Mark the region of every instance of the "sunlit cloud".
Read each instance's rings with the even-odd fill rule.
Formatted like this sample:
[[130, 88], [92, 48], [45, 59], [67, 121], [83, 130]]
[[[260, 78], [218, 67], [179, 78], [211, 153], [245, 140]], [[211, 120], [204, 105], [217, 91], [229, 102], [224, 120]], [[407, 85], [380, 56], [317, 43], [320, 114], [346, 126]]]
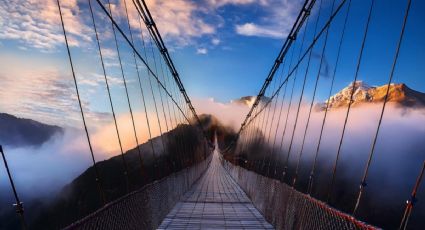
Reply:
[[[0, 99], [1, 103], [0, 111], [26, 118], [30, 118], [50, 124], [55, 124], [59, 125], [81, 127], [81, 118], [74, 84], [69, 73], [64, 73], [54, 67], [46, 67], [32, 68], [29, 64], [26, 69], [15, 68], [14, 65], [3, 60], [6, 67], [0, 70], [1, 85], [5, 90], [0, 90]], [[95, 111], [91, 108], [90, 102], [84, 97], [82, 100], [85, 115], [88, 121], [104, 123], [109, 114], [107, 113]], [[104, 76], [97, 74], [92, 74], [87, 77], [79, 79], [80, 86], [86, 86], [87, 90], [84, 94], [90, 93], [89, 90], [99, 86], [102, 82]], [[112, 85], [121, 85], [122, 81], [116, 78], [108, 77]]]

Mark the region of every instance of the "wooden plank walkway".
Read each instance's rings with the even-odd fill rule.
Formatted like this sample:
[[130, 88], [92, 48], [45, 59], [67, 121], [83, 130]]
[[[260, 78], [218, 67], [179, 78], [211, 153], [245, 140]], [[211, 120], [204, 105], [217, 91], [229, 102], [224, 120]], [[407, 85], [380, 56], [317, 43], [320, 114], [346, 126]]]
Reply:
[[181, 199], [162, 222], [159, 229], [273, 229], [273, 226], [269, 224], [253, 205], [245, 193], [224, 169], [219, 161], [219, 153], [215, 150], [210, 166], [205, 173]]

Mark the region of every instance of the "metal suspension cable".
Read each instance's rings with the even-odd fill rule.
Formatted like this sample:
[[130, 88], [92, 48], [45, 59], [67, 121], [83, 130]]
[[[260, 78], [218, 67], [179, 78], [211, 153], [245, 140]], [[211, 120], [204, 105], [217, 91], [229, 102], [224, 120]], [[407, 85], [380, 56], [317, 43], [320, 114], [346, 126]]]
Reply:
[[[171, 107], [173, 111], [174, 119], [175, 126], [176, 128], [178, 124], [177, 117], [175, 109], [173, 105], [171, 105]], [[166, 71], [165, 70], [164, 81], [165, 86], [167, 86], [167, 81], [168, 83], [169, 86], [171, 84], [168, 81], [169, 77], [170, 77], [168, 72]], [[175, 95], [175, 91], [173, 90], [172, 89], [172, 93], [173, 97]], [[161, 65], [162, 67], [162, 61], [160, 58]], [[172, 121], [171, 119], [170, 121]]]
[[[290, 113], [290, 109], [292, 105], [293, 93], [294, 93], [295, 85], [298, 74], [298, 68], [297, 68], [293, 79], [293, 83], [291, 88], [291, 92], [289, 100], [288, 107], [286, 112], [284, 125], [283, 128], [282, 135], [279, 146], [278, 151], [281, 151], [283, 146], [283, 143], [286, 132], [288, 121]], [[303, 45], [305, 40], [305, 36], [306, 30], [308, 24], [308, 20], [304, 29], [304, 32], [301, 44], [299, 53], [298, 58], [299, 59], [301, 54]], [[294, 47], [291, 57], [291, 62], [290, 66], [292, 66], [292, 60], [295, 52], [295, 48]], [[276, 176], [277, 161], [276, 161], [274, 165], [274, 172]], [[288, 72], [290, 71], [290, 67], [288, 70]], [[289, 73], [288, 74], [289, 77]]]
[[[275, 102], [272, 116], [272, 120], [270, 126], [267, 139], [267, 143], [271, 142], [270, 141], [272, 130], [273, 123], [275, 118], [277, 107], [280, 91], [277, 94]], [[284, 68], [286, 64], [286, 59], [284, 59], [283, 65], [281, 71], [279, 79], [279, 83], [281, 83], [283, 76]], [[268, 154], [270, 158], [269, 157], [268, 165], [270, 165], [271, 157], [272, 157], [271, 153], [269, 154]], [[274, 150], [272, 150], [274, 147], [274, 143], [271, 147], [271, 152]], [[284, 93], [286, 93], [286, 86], [285, 84], [285, 89]], [[279, 118], [278, 116], [279, 119], [278, 124], [280, 120], [280, 115]], [[263, 164], [265, 164], [264, 160], [263, 159]], [[267, 172], [266, 175], [268, 175]], [[268, 172], [268, 169], [267, 170]]]
[[[275, 73], [279, 67], [291, 45], [295, 40], [298, 33], [304, 23], [305, 19], [307, 19], [310, 14], [311, 9], [315, 2], [315, 0], [310, 2], [306, 0], [292, 28], [290, 33], [281, 49], [277, 58], [264, 83], [251, 108], [241, 126], [236, 136], [236, 137], [226, 149], [227, 150], [231, 148], [236, 142], [239, 137], [240, 132], [243, 130], [244, 126], [252, 122], [264, 109], [270, 101], [270, 99], [263, 108], [252, 117], [251, 117], [255, 108], [257, 107], [261, 98], [264, 94], [270, 83], [273, 79]], [[282, 85], [286, 83], [289, 77], [289, 75], [279, 87], [279, 91], [282, 87]], [[271, 98], [272, 100], [278, 91], [276, 91]]]
[[[154, 160], [154, 172], [159, 176], [156, 169], [157, 165], [156, 164], [157, 157], [153, 143], [152, 138], [152, 134], [151, 127], [149, 119], [148, 113], [145, 96], [143, 88], [139, 71], [138, 72], [138, 81], [141, 92], [143, 105], [145, 114], [146, 124], [147, 122], [148, 131], [152, 153]], [[146, 58], [146, 50], [143, 33], [141, 23], [138, 19], [140, 28], [141, 35], [141, 39], [145, 56]], [[149, 70], [147, 70], [148, 78], [150, 77], [149, 72], [150, 74]], [[137, 61], [135, 58], [136, 63], [136, 67], [138, 71], [138, 69]], [[133, 51], [134, 56], [136, 52], [133, 49]], [[132, 43], [133, 44], [134, 44], [133, 40]]]
[[[163, 114], [165, 123], [165, 128], [167, 133], [169, 131], [167, 118], [166, 114], [162, 95], [160, 85], [159, 86], [160, 78], [161, 74], [159, 74], [158, 68], [156, 60], [156, 56], [154, 50], [152, 40], [150, 37], [149, 41], [151, 50], [152, 58], [154, 64], [154, 68], [155, 72], [158, 77], [157, 81], [158, 91], [160, 101], [160, 105], [162, 109]], [[162, 133], [166, 132], [162, 130], [164, 122], [162, 122], [162, 126], [161, 127], [160, 115], [161, 114], [157, 113], [157, 117], [160, 130], [160, 136], [162, 143], [163, 148], [163, 152], [166, 153], [167, 152], [166, 147], [167, 146], [165, 138]], [[163, 154], [163, 159], [166, 164], [166, 158]], [[158, 112], [157, 108], [156, 101], [155, 104], [155, 108]], [[173, 161], [172, 163], [174, 167], [175, 166], [175, 162]], [[152, 90], [152, 95], [154, 95], [154, 93]], [[151, 91], [152, 89], [152, 84], [151, 86]], [[155, 102], [155, 98], [154, 96], [154, 100]]]
[[[280, 90], [283, 86], [289, 79], [297, 70], [299, 66], [304, 59], [306, 57], [322, 35], [326, 29], [330, 24], [339, 12], [344, 5], [347, 0], [342, 0], [341, 2], [333, 14], [328, 20], [310, 44], [298, 62], [290, 72], [286, 78], [279, 87], [278, 90]], [[278, 91], [277, 91], [273, 94], [272, 99], [276, 95]], [[259, 112], [260, 114], [264, 108], [264, 107], [256, 114], [257, 116]], [[252, 119], [250, 118], [246, 124], [248, 124]], [[254, 117], [256, 117], [255, 114]]]
[[[298, 68], [294, 68], [291, 73], [289, 73], [285, 80], [281, 84], [278, 89], [272, 96], [270, 100], [260, 109], [257, 111], [253, 117], [250, 117], [250, 120], [245, 124], [248, 125], [251, 123], [251, 122], [257, 118], [259, 114], [261, 114], [268, 104], [269, 103], [271, 102], [276, 95], [281, 89], [283, 85], [287, 82], [289, 78], [295, 70], [295, 74], [296, 73], [298, 72]], [[303, 45], [304, 42], [305, 36], [305, 30], [304, 32], [302, 42]], [[294, 89], [294, 85], [293, 84], [291, 96], [291, 101], [292, 99], [292, 94]], [[294, 54], [292, 51], [291, 59], [291, 63], [292, 63], [293, 55]], [[299, 56], [300, 55], [302, 50], [302, 46], [301, 44], [300, 52]], [[307, 23], [305, 24], [308, 24], [308, 19], [307, 17]], [[306, 27], [303, 29], [306, 30]], [[296, 67], [298, 67], [298, 63]], [[290, 107], [289, 105], [288, 110]], [[281, 145], [280, 149], [282, 147]], [[258, 108], [257, 106], [256, 108]], [[294, 83], [295, 85], [295, 82]], [[285, 126], [286, 128], [286, 125]]]
[[296, 39], [298, 33], [304, 22], [309, 15], [312, 8], [314, 6], [315, 0], [306, 0], [303, 5], [301, 11], [300, 11], [294, 24], [278, 55], [266, 79], [261, 88], [253, 105], [247, 115], [245, 119], [241, 125], [241, 127], [237, 135], [238, 136], [241, 130], [246, 124], [250, 117], [255, 107], [258, 106], [259, 101], [264, 94], [270, 83], [273, 79], [275, 73], [279, 67], [282, 61], [294, 40]]
[[[163, 78], [163, 82], [165, 87], [167, 87], [167, 83], [164, 70], [163, 62], [161, 58], [159, 58], [160, 67], [161, 71], [161, 73], [160, 77], [162, 76]], [[168, 115], [169, 119], [170, 131], [173, 127], [173, 122], [171, 118], [171, 113], [170, 109], [169, 100], [166, 100], [166, 104], [168, 109]], [[160, 87], [159, 84], [158, 87]], [[167, 129], [168, 131], [168, 128]]]
[[245, 141], [241, 143], [243, 144], [241, 150], [241, 151], [243, 154], [250, 145], [253, 138], [254, 133], [256, 125], [255, 124], [250, 123], [241, 131], [245, 132]]
[[[270, 117], [270, 109], [271, 111], [273, 107], [273, 103], [271, 100], [273, 99], [270, 99], [270, 103], [267, 104], [265, 113], [267, 118], [266, 121], [266, 125], [264, 129], [264, 141], [262, 141], [266, 144], [268, 144], [269, 139], [270, 135], [269, 134], [266, 138], [266, 133], [270, 133], [271, 127], [268, 129], [268, 125]], [[262, 171], [264, 167], [264, 163], [266, 159], [267, 155], [267, 152], [263, 153], [263, 158], [261, 162], [260, 169], [260, 171]], [[277, 81], [276, 80], [273, 84], [273, 88], [271, 92], [274, 92], [276, 88]], [[273, 113], [272, 120], [274, 119], [274, 115]], [[272, 121], [270, 124], [270, 126], [272, 125]], [[282, 70], [283, 72], [283, 69]]]
[[[167, 107], [168, 109], [168, 113], [170, 121], [170, 131], [174, 127], [178, 128], [177, 127], [178, 124], [176, 118], [176, 114], [175, 110], [173, 106], [171, 106], [172, 108], [175, 122], [175, 126], [173, 125], [173, 121], [170, 107], [169, 100], [166, 100]], [[164, 71], [164, 68], [161, 57], [159, 59], [161, 71], [162, 74], [165, 87], [167, 87], [167, 77], [169, 76], [167, 71]], [[180, 136], [175, 140], [177, 141], [179, 146], [178, 148], [181, 150], [183, 146]], [[183, 159], [181, 151], [178, 151], [179, 157], [180, 162], [183, 167], [183, 163], [182, 160]], [[174, 90], [172, 92], [174, 95]]]
[[[156, 116], [159, 129], [161, 142], [163, 149], [163, 151], [161, 152], [165, 153], [166, 151], [165, 143], [163, 133], [160, 119], [159, 114], [158, 108], [157, 107], [157, 103], [155, 95], [152, 84], [152, 81], [150, 77], [149, 78], [150, 74], [148, 72], [148, 80], [152, 97]], [[146, 43], [144, 43], [144, 47], [145, 55], [146, 60], [148, 60], [146, 48]], [[160, 159], [164, 160], [165, 158], [164, 154], [160, 154], [159, 157]], [[157, 77], [155, 78], [158, 84], [160, 83], [159, 78]], [[152, 41], [153, 40], [149, 39], [150, 43], [151, 48], [152, 46]], [[143, 35], [143, 31], [141, 28], [141, 32]], [[155, 64], [155, 70], [156, 68], [156, 62]], [[156, 76], [157, 72], [157, 70], [155, 73]], [[141, 38], [144, 40], [144, 37]]]
[[[126, 187], [126, 191], [128, 194], [129, 190], [129, 186], [128, 169], [127, 163], [125, 159], [121, 139], [119, 132], [118, 127], [116, 116], [112, 100], [109, 84], [104, 63], [101, 47], [96, 25], [93, 14], [92, 15], [93, 26], [96, 38], [97, 45], [103, 73], [109, 101], [111, 108], [115, 129], [116, 132], [119, 145], [120, 148], [121, 158], [123, 162]], [[91, 10], [92, 11], [91, 3], [89, 6]], [[114, 27], [113, 23], [112, 25], [112, 29]], [[91, 0], [89, 0], [90, 3]]]
[[[264, 112], [260, 114], [259, 122], [260, 124], [261, 122], [261, 126], [259, 123], [259, 128], [260, 131], [259, 136], [260, 134], [259, 139], [258, 142], [259, 140], [258, 146], [261, 147], [262, 139], [262, 137], [261, 139], [263, 133], [266, 114], [266, 112]], [[258, 170], [259, 170], [259, 161], [261, 160], [256, 159], [255, 162], [255, 169]], [[268, 106], [268, 102], [265, 106], [264, 104], [264, 108], [265, 110]]]
[[[162, 110], [163, 112], [165, 122], [166, 130], [169, 131], [167, 117], [165, 112], [163, 100], [162, 95], [159, 84], [158, 83], [158, 88]], [[159, 74], [158, 73], [158, 69], [156, 61], [156, 59], [154, 51], [152, 44], [152, 41], [150, 41], [151, 47], [151, 51], [154, 64], [154, 68], [156, 73], [158, 76], [159, 79], [161, 75]], [[165, 84], [165, 83], [166, 82], [162, 83]]]
[[[256, 124], [257, 120], [252, 123], [248, 124], [243, 130], [246, 134], [246, 137], [245, 142], [242, 142], [241, 152], [247, 154], [247, 157], [249, 157], [247, 150], [252, 144], [256, 135]], [[253, 163], [251, 159], [249, 159], [250, 161], [249, 163], [250, 167], [253, 167]]]
[[[141, 55], [131, 42], [124, 32], [119, 26], [116, 21], [112, 18], [108, 11], [105, 7], [100, 0], [96, 0], [96, 1], [105, 14], [111, 21], [115, 26], [115, 27], [129, 45], [134, 51], [139, 59], [140, 59], [152, 76], [158, 80], [158, 78], [156, 75], [147, 63], [146, 61]], [[182, 109], [168, 91], [165, 87], [160, 81], [159, 83], [168, 96], [172, 99], [173, 103], [176, 104], [177, 108], [183, 113], [186, 120], [189, 121]]]
[[91, 141], [87, 126], [84, 112], [80, 95], [79, 90], [79, 88], [75, 73], [74, 67], [70, 50], [67, 35], [64, 24], [62, 12], [59, 0], [57, 0], [57, 3], [60, 16], [62, 29], [66, 46], [68, 58], [70, 63], [71, 71], [73, 79], [74, 85], [76, 91], [77, 99], [81, 116], [88, 145], [95, 174], [95, 179], [100, 199], [102, 203], [102, 205], [106, 205], [106, 200], [99, 172], [94, 155], [94, 151], [93, 150]]
[[[293, 179], [292, 187], [295, 187], [296, 185], [301, 159], [303, 154], [306, 137], [308, 130], [310, 122], [312, 110], [316, 96], [317, 89], [318, 83], [319, 81], [324, 59], [327, 46], [329, 31], [331, 27], [330, 25], [326, 30], [325, 39], [323, 47], [321, 52], [321, 56], [319, 64], [319, 66], [315, 82], [313, 93], [313, 97], [312, 97], [310, 105], [307, 119], [305, 127], [302, 141], [301, 148], [298, 155], [298, 159], [296, 165], [296, 167]], [[335, 0], [333, 0], [331, 10], [331, 15], [333, 11], [335, 4]]]
[[[299, 115], [300, 110], [302, 101], [304, 94], [306, 82], [311, 62], [312, 52], [313, 49], [310, 49], [305, 72], [302, 86], [301, 93], [297, 108], [294, 125], [293, 128], [290, 142], [287, 155], [286, 157], [283, 175], [284, 180], [285, 179], [287, 172], [287, 171], [289, 164], [289, 160], [291, 152], [293, 146], [293, 142], [295, 134], [297, 127]], [[316, 22], [314, 31], [313, 36], [316, 34], [319, 20], [320, 18], [323, 0], [320, 0], [318, 16]]]
[[[294, 79], [291, 91], [288, 107], [285, 118], [284, 128], [283, 129], [282, 136], [279, 147], [279, 151], [282, 150], [284, 138], [286, 131], [291, 105], [292, 104], [293, 92], [294, 92], [296, 79], [298, 75], [298, 67], [295, 72]], [[309, 23], [309, 19], [307, 19], [306, 25], [304, 29], [302, 40], [300, 45], [300, 49], [298, 55], [298, 59], [299, 61], [301, 55], [305, 40], [306, 32], [307, 27]], [[291, 53], [290, 64], [288, 70], [288, 77], [292, 75], [289, 75], [289, 71], [291, 70], [293, 58], [294, 58], [295, 48], [293, 48]], [[274, 166], [275, 176], [276, 174], [276, 170], [277, 162], [275, 162], [275, 168]], [[276, 128], [275, 141], [276, 139], [277, 133], [278, 128]], [[282, 100], [282, 104], [281, 111], [283, 108], [284, 104]], [[285, 85], [289, 84], [287, 80]]]
[[[142, 161], [140, 146], [139, 141], [137, 136], [137, 132], [136, 128], [135, 121], [131, 104], [128, 90], [127, 83], [121, 58], [121, 56], [117, 39], [115, 28], [113, 24], [112, 25], [113, 35], [118, 58], [119, 64], [120, 69], [124, 87], [130, 115], [133, 130], [136, 143], [136, 147], [138, 151], [138, 155], [141, 167], [141, 179], [144, 180], [143, 177], [143, 159]], [[113, 17], [110, 0], [107, 0], [108, 4], [111, 15]], [[129, 21], [128, 22], [128, 26], [130, 33], [130, 38], [133, 39]], [[128, 20], [128, 16], [126, 4], [124, 0], [125, 10], [127, 16], [127, 20]]]
[[383, 117], [387, 103], [391, 85], [393, 78], [399, 55], [401, 46], [403, 40], [405, 29], [411, 6], [411, 0], [408, 0], [403, 21], [402, 27], [400, 33], [398, 42], [394, 58], [391, 69], [390, 75], [388, 81], [387, 88], [379, 119], [377, 128], [374, 136], [373, 141], [367, 162], [362, 179], [359, 190], [356, 203], [353, 210], [353, 215], [355, 215], [359, 205], [364, 189], [367, 184], [366, 181], [371, 163], [375, 152], [376, 144], [380, 129], [382, 123]]
[[[134, 50], [132, 50], [133, 57], [136, 70], [139, 87], [141, 91], [142, 100], [144, 109], [146, 116], [146, 118], [147, 126], [150, 138], [152, 138], [150, 124], [149, 125], [149, 120], [147, 116], [147, 112], [145, 100], [141, 80], [138, 63], [136, 57]], [[129, 18], [126, 0], [124, 0], [125, 10], [128, 27], [130, 35], [131, 42], [134, 46], [134, 40]], [[141, 152], [140, 148], [138, 144], [138, 149], [139, 159], [141, 163], [142, 169], [141, 168], [143, 174], [143, 161], [141, 156]], [[151, 141], [151, 146], [153, 154], [154, 159], [155, 157], [155, 153], [153, 145]], [[137, 137], [137, 134], [136, 136], [136, 140], [139, 144]], [[154, 175], [154, 178], [156, 178], [156, 175]]]
[[[166, 76], [164, 76], [164, 81], [165, 87], [168, 81], [168, 85], [171, 87], [171, 92], [174, 97], [175, 95], [177, 99], [178, 97], [174, 87], [175, 82], [172, 81], [170, 82], [167, 80], [169, 79], [171, 80], [171, 78], [168, 71], [165, 71]], [[183, 120], [181, 118], [180, 114], [176, 114], [175, 106], [171, 105], [173, 111], [175, 126], [175, 127], [178, 131], [178, 126], [180, 121], [182, 124]], [[185, 149], [185, 145], [183, 144], [182, 139], [179, 135], [179, 133], [177, 133], [176, 136], [178, 137], [177, 139], [179, 143], [179, 146], [180, 150], [184, 150]], [[180, 151], [179, 156], [181, 165], [184, 167], [184, 160], [185, 154]], [[160, 58], [161, 68], [162, 66], [162, 59]]]
[[27, 226], [24, 214], [23, 202], [20, 201], [14, 182], [5, 156], [2, 146], [0, 144], [0, 151], [6, 170], [9, 180], [13, 193], [16, 203], [17, 204], [14, 204], [16, 211], [19, 215], [21, 220], [22, 229], [27, 229]]
[[[149, 85], [153, 100], [155, 111], [156, 116], [159, 128], [160, 135], [161, 141], [163, 148], [164, 153], [165, 151], [165, 147], [164, 138], [162, 134], [163, 134], [161, 123], [159, 116], [159, 112], [158, 111], [156, 99], [152, 84], [151, 78], [148, 78]], [[157, 81], [159, 81], [158, 79], [157, 77]], [[152, 42], [151, 45], [152, 47]]]
[[328, 189], [328, 193], [326, 201], [329, 204], [333, 188], [335, 182], [335, 178], [337, 170], [338, 163], [340, 155], [341, 148], [343, 141], [345, 133], [347, 123], [351, 107], [353, 101], [353, 97], [355, 90], [355, 84], [357, 80], [362, 59], [367, 36], [368, 35], [369, 27], [373, 10], [373, 8], [375, 0], [371, 0], [368, 16], [366, 24], [359, 55], [356, 67], [356, 70], [353, 83], [352, 89], [350, 94], [350, 98], [345, 118], [341, 136], [337, 152], [335, 161], [333, 165], [332, 176], [329, 188]]
[[[271, 102], [270, 109], [271, 111], [273, 107], [272, 120], [271, 120], [270, 124], [270, 128], [268, 129], [267, 140], [266, 142], [269, 143], [270, 141], [270, 137], [272, 132], [272, 128], [276, 113], [276, 109], [279, 97], [279, 95], [281, 91], [279, 90], [276, 95], [276, 99], [273, 106], [273, 102]], [[276, 85], [279, 84], [279, 86], [282, 82], [284, 72], [284, 68], [285, 68], [287, 59], [286, 58], [283, 60], [283, 64], [281, 67], [281, 71], [278, 78], [278, 81], [275, 81], [274, 84], [272, 92], [276, 90]], [[271, 156], [268, 151], [264, 156], [262, 164], [262, 167], [265, 167], [266, 161], [265, 163], [267, 155]], [[273, 149], [273, 146], [271, 146], [271, 149]], [[270, 159], [269, 157], [269, 161], [270, 163]]]
[[345, 17], [342, 31], [337, 50], [337, 54], [335, 63], [335, 67], [332, 76], [331, 80], [331, 84], [328, 96], [328, 101], [327, 99], [326, 104], [325, 113], [322, 122], [320, 131], [318, 143], [317, 145], [313, 163], [312, 168], [310, 172], [308, 186], [307, 190], [307, 194], [311, 194], [312, 188], [314, 181], [315, 171], [319, 152], [320, 148], [325, 124], [330, 103], [329, 99], [332, 95], [336, 73], [339, 62], [341, 51], [341, 49], [344, 39], [348, 17], [351, 6], [351, 0], [349, 0]]
[[418, 176], [409, 200], [407, 200], [406, 205], [405, 211], [404, 211], [401, 222], [399, 228], [399, 230], [405, 230], [407, 227], [413, 208], [417, 200], [416, 198], [417, 192], [420, 186], [420, 184], [423, 178], [423, 175], [425, 171], [425, 162], [424, 160], [422, 167], [422, 168]]
[[176, 68], [170, 55], [161, 36], [154, 20], [144, 0], [134, 0], [133, 3], [135, 3], [136, 8], [139, 7], [138, 10], [139, 15], [143, 18], [149, 32], [151, 36], [155, 42], [163, 57], [165, 62], [167, 65], [174, 78], [176, 83], [186, 102], [186, 104], [189, 108], [196, 120], [206, 139], [207, 135], [202, 128], [202, 124], [190, 100], [182, 83]]
[[[293, 80], [293, 82], [290, 96], [288, 106], [285, 117], [285, 121], [283, 129], [282, 135], [279, 146], [278, 151], [281, 151], [283, 147], [284, 138], [286, 133], [288, 121], [290, 113], [290, 109], [292, 105], [293, 94], [297, 77], [297, 74], [296, 74]], [[276, 174], [277, 162], [276, 160], [274, 167], [275, 174]]]
[[[306, 51], [298, 61], [298, 62], [290, 72], [286, 78], [279, 87], [277, 91], [273, 95], [271, 98], [272, 100], [277, 93], [295, 72], [297, 72], [299, 66], [304, 59], [317, 42], [327, 28], [339, 12], [346, 2], [346, 0], [342, 0], [338, 6], [335, 11], [330, 17], [323, 27], [310, 44]], [[265, 94], [260, 92], [257, 96], [256, 100], [250, 110], [241, 126], [239, 131], [234, 139], [225, 150], [226, 152], [231, 149], [233, 145], [237, 142], [240, 133], [244, 126], [250, 124], [258, 115], [260, 113], [264, 110], [265, 106], [261, 109], [252, 117], [254, 104], [257, 108], [259, 97], [260, 99], [260, 95]], [[311, 10], [310, 5], [307, 9], [303, 8], [302, 12], [299, 13], [301, 14], [304, 10], [307, 14], [304, 16], [308, 16]], [[289, 40], [295, 40], [295, 36], [287, 36]], [[300, 27], [296, 30], [296, 34], [298, 34]], [[292, 41], [288, 42], [292, 45]], [[301, 24], [305, 23], [303, 21]], [[267, 77], [266, 82], [268, 81]]]
[[[287, 87], [289, 83], [285, 84], [284, 92], [282, 98], [282, 102], [281, 100], [280, 106], [278, 118], [278, 122], [276, 126], [275, 133], [273, 139], [273, 144], [271, 150], [271, 154], [270, 152], [271, 159], [269, 162], [267, 171], [267, 175], [270, 176], [271, 161], [273, 161], [275, 165], [277, 160], [275, 157], [276, 153], [275, 155], [274, 147], [276, 144], [276, 139], [280, 125], [282, 114], [284, 104], [287, 91]], [[274, 175], [276, 175], [276, 172], [274, 172]]]

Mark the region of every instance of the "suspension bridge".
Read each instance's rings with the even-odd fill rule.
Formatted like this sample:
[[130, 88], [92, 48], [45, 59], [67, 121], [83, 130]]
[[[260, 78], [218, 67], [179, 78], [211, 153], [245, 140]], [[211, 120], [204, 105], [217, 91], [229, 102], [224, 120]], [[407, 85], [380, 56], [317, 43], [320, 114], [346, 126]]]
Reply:
[[[203, 229], [378, 229], [377, 224], [388, 222], [390, 228], [419, 229], [425, 226], [421, 219], [409, 225], [415, 206], [425, 167], [425, 160], [414, 177], [404, 179], [412, 181], [411, 195], [405, 193], [407, 201], [399, 211], [399, 218], [386, 219], [369, 223], [366, 218], [372, 206], [363, 204], [367, 195], [370, 169], [374, 164], [376, 148], [382, 131], [381, 126], [390, 98], [399, 56], [403, 48], [405, 32], [410, 23], [409, 13], [416, 1], [406, 0], [403, 8], [399, 9], [401, 17], [394, 38], [394, 47], [387, 47], [393, 58], [386, 71], [382, 71], [387, 85], [379, 105], [378, 117], [358, 189], [347, 198], [341, 198], [339, 187], [343, 186], [338, 176], [350, 117], [357, 90], [360, 71], [364, 63], [365, 49], [368, 45], [371, 23], [379, 17], [376, 0], [362, 1], [360, 9], [365, 15], [365, 21], [353, 22], [353, 0], [306, 0], [301, 7], [295, 21], [239, 130], [232, 134], [223, 133], [208, 123], [208, 117], [198, 115], [185, 89], [178, 72], [145, 0], [123, 0], [124, 15], [118, 20], [109, 0], [87, 0], [96, 49], [113, 121], [120, 152], [114, 159], [118, 167], [108, 173], [106, 163], [97, 161], [84, 102], [81, 97], [82, 87], [75, 55], [70, 45], [69, 30], [63, 15], [63, 0], [56, 0], [76, 95], [92, 166], [85, 174], [90, 178], [91, 191], [85, 192], [85, 205], [76, 212], [69, 210], [68, 215], [59, 217], [52, 213], [51, 221], [32, 224], [26, 217], [32, 209], [25, 209], [19, 197], [19, 188], [14, 184], [13, 173], [7, 163], [7, 150], [0, 149], [16, 203], [14, 204], [23, 229]], [[320, 163], [326, 126], [330, 116], [331, 100], [326, 100], [323, 106], [318, 135], [307, 165], [304, 160], [309, 139], [316, 99], [320, 86], [328, 93], [327, 99], [335, 92], [334, 81], [342, 75], [340, 68], [351, 68], [349, 98], [343, 113], [344, 121], [338, 136], [332, 139], [337, 147], [330, 155], [332, 168], [324, 175]], [[101, 23], [110, 26], [113, 46], [117, 53], [118, 71], [124, 90], [124, 101], [132, 127], [134, 148], [126, 152], [116, 113], [117, 105], [113, 94], [102, 40], [105, 35]], [[346, 50], [347, 30], [356, 22], [359, 45]], [[149, 140], [141, 144], [138, 125], [141, 120], [147, 128]], [[141, 104], [145, 115], [138, 118], [132, 106], [136, 101]], [[328, 71], [329, 85], [320, 84], [324, 69], [330, 66]], [[352, 58], [353, 65], [340, 66], [343, 58]], [[139, 96], [133, 99], [130, 89], [135, 87]], [[111, 183], [112, 178], [118, 178], [116, 183]], [[326, 183], [320, 175], [328, 177]]]

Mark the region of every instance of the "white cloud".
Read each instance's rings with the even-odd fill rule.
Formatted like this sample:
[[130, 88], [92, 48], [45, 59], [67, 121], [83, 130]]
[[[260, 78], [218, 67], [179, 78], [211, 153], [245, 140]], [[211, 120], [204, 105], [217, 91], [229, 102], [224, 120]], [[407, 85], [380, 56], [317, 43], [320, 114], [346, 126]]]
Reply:
[[278, 38], [282, 38], [284, 37], [284, 33], [274, 28], [265, 28], [260, 26], [253, 23], [247, 23], [240, 25], [236, 25], [236, 30], [237, 34], [241, 35], [250, 36], [267, 37]]
[[211, 42], [212, 42], [213, 45], [219, 45], [221, 42], [221, 40], [217, 38], [213, 38]]
[[[251, 4], [256, 2], [258, 1], [256, 0], [208, 0], [208, 3], [212, 6], [213, 6], [217, 8], [227, 5], [242, 5]], [[263, 1], [265, 0], [261, 0], [257, 2], [265, 2]]]
[[[24, 45], [28, 47], [33, 47], [45, 51], [51, 51], [56, 47], [64, 43], [64, 40], [60, 23], [58, 8], [55, 0], [9, 0], [0, 4], [0, 33], [0, 39], [18, 40]], [[91, 37], [87, 35], [90, 30], [82, 21], [81, 12], [76, 0], [71, 0], [61, 2], [63, 16], [65, 24], [69, 37], [69, 42], [71, 46], [81, 46], [81, 41], [91, 41]]]
[[253, 21], [244, 23], [237, 24], [235, 27], [236, 33], [240, 35], [251, 36], [265, 37], [276, 38], [282, 38], [286, 36], [289, 32], [300, 9], [301, 1], [277, 0], [264, 0], [258, 2], [266, 13], [264, 17], [259, 18], [257, 21]]
[[115, 59], [117, 58], [117, 54], [116, 50], [110, 48], [102, 47], [102, 55], [106, 60], [106, 58], [109, 59]]
[[[216, 26], [205, 22], [201, 16], [197, 14], [200, 10], [200, 6], [191, 1], [179, 0], [168, 1], [170, 0], [147, 0], [146, 2], [162, 36], [168, 40], [174, 42], [174, 45], [180, 46], [184, 46], [194, 43], [194, 38], [198, 38], [205, 35], [209, 35], [216, 32]], [[127, 8], [129, 12], [130, 24], [133, 28], [138, 30], [140, 29], [139, 22], [139, 16], [132, 2], [133, 1], [127, 1]], [[115, 7], [114, 14], [122, 18], [126, 17], [124, 6], [124, 2], [121, 0], [119, 5]]]
[[208, 50], [205, 48], [198, 48], [196, 52], [198, 54], [202, 54], [203, 55], [208, 53]]

